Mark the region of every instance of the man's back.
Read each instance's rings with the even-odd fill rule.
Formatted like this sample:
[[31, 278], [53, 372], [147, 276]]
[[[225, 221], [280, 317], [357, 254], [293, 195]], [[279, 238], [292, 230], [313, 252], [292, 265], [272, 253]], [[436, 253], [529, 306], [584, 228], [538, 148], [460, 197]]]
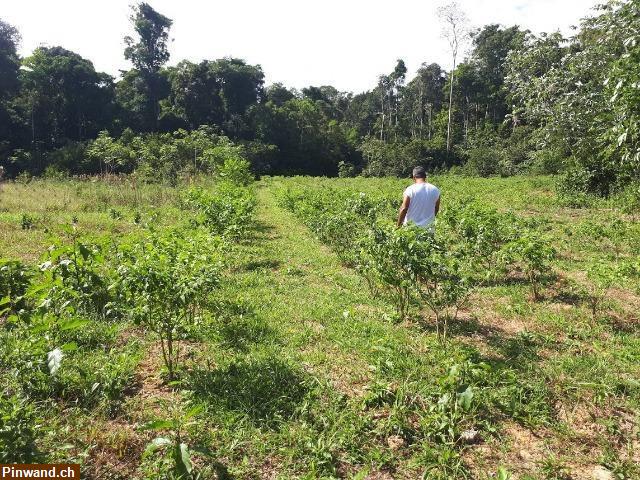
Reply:
[[404, 191], [404, 195], [410, 199], [408, 210], [404, 220], [404, 224], [411, 223], [421, 227], [426, 227], [434, 222], [436, 214], [436, 204], [440, 196], [440, 192], [438, 188], [431, 184], [426, 182], [418, 182], [410, 186]]

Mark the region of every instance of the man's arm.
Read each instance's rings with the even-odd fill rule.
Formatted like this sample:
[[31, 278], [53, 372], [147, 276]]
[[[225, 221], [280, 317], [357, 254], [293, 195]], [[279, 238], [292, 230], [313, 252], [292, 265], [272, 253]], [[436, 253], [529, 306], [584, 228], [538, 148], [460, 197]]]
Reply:
[[404, 222], [410, 203], [410, 198], [406, 195], [403, 196], [403, 201], [399, 211], [398, 219], [397, 223], [397, 227], [401, 227]]
[[440, 206], [440, 196], [439, 196], [436, 202], [435, 207], [435, 216], [437, 216], [439, 212]]

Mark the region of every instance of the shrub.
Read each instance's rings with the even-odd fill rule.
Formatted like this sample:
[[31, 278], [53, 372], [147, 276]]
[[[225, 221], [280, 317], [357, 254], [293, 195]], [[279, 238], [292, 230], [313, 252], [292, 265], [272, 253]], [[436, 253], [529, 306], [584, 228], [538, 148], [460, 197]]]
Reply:
[[534, 232], [525, 230], [520, 234], [519, 238], [513, 241], [507, 246], [507, 250], [520, 265], [527, 277], [531, 286], [533, 298], [537, 301], [540, 297], [540, 285], [544, 278], [550, 274], [550, 261], [555, 258], [555, 250], [546, 239]]
[[221, 262], [214, 250], [208, 236], [193, 231], [187, 232], [174, 231], [164, 235], [154, 233], [145, 241], [129, 246], [120, 255], [118, 272], [121, 277], [117, 286], [127, 294], [134, 320], [157, 334], [161, 345], [163, 360], [168, 371], [169, 380], [175, 380], [180, 364], [180, 341], [185, 337], [188, 327], [195, 323], [209, 295], [219, 282]]
[[500, 152], [494, 147], [484, 146], [480, 146], [475, 148], [470, 149], [467, 154], [468, 158], [465, 168], [470, 173], [484, 177], [495, 175], [498, 171], [501, 157], [500, 156]]
[[190, 188], [181, 198], [185, 206], [199, 212], [198, 223], [206, 226], [214, 234], [238, 238], [246, 234], [249, 229], [253, 224], [253, 214], [256, 204], [256, 200], [252, 191], [229, 182], [217, 184], [215, 191], [211, 192], [199, 187]]
[[110, 308], [111, 295], [108, 289], [109, 268], [105, 263], [105, 258], [102, 246], [91, 242], [81, 237], [75, 223], [65, 229], [68, 236], [67, 241], [59, 239], [47, 252], [47, 260], [40, 265], [42, 276], [40, 280], [39, 299], [40, 304], [59, 314], [63, 310], [72, 307], [82, 312], [104, 316], [114, 313]]
[[33, 272], [21, 262], [17, 260], [0, 259], [0, 315], [7, 313], [11, 314], [16, 313], [26, 305], [25, 295], [33, 277]]
[[0, 463], [6, 464], [11, 463], [28, 463], [36, 459], [37, 453], [35, 444], [37, 437], [36, 430], [38, 423], [37, 415], [34, 406], [23, 398], [16, 395], [7, 396], [3, 393], [0, 397]]
[[222, 180], [237, 185], [247, 186], [253, 181], [252, 174], [250, 170], [250, 162], [239, 156], [230, 156], [232, 157], [225, 158], [222, 164], [216, 170], [216, 175]]
[[341, 178], [355, 177], [355, 166], [351, 163], [346, 162], [341, 160], [338, 164], [338, 176]]

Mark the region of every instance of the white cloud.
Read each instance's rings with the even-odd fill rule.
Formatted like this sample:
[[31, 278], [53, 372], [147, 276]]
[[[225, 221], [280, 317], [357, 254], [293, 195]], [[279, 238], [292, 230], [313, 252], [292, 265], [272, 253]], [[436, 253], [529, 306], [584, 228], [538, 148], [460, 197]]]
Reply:
[[[393, 70], [396, 58], [403, 58], [412, 73], [423, 62], [437, 62], [446, 67], [450, 65], [446, 44], [440, 37], [440, 28], [435, 11], [440, 2], [403, 0], [392, 2], [377, 0], [326, 0], [322, 2], [294, 0], [238, 0], [221, 2], [190, 0], [150, 0], [152, 6], [175, 21], [170, 36], [175, 39], [170, 46], [172, 65], [185, 58], [195, 61], [231, 55], [263, 66], [268, 82], [282, 82], [288, 86], [299, 88], [309, 85], [331, 84], [342, 90], [360, 91], [374, 87], [378, 75]], [[116, 75], [119, 70], [131, 67], [123, 58], [123, 37], [132, 32], [128, 20], [130, 0], [61, 0], [56, 2], [31, 0], [5, 1], [0, 9], [0, 17], [17, 27], [23, 36], [22, 55], [28, 55], [38, 44], [61, 45], [93, 61], [97, 69]], [[569, 27], [587, 14], [598, 0], [575, 0], [560, 2], [556, 0], [459, 0], [474, 27], [490, 23], [517, 24], [534, 32], [560, 30], [567, 35], [571, 33]]]

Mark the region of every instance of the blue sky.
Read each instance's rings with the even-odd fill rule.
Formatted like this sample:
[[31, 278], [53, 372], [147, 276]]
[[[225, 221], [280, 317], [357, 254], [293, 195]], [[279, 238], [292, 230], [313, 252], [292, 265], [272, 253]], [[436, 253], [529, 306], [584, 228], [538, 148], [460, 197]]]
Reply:
[[[411, 74], [424, 62], [437, 62], [446, 67], [450, 66], [447, 44], [441, 37], [441, 28], [435, 11], [442, 2], [423, 0], [325, 0], [321, 2], [308, 0], [236, 0], [228, 1], [186, 0], [148, 0], [153, 7], [174, 20], [170, 49], [172, 65], [185, 58], [194, 61], [219, 58], [229, 54], [263, 66], [268, 83], [281, 82], [290, 87], [331, 84], [342, 90], [361, 91], [374, 87], [378, 74], [391, 72], [398, 57], [404, 59]], [[130, 0], [60, 0], [56, 1], [23, 0], [1, 2], [0, 17], [18, 28], [23, 36], [21, 55], [27, 55], [38, 45], [60, 45], [76, 52], [93, 61], [97, 69], [117, 76], [119, 70], [131, 67], [123, 58], [123, 36], [132, 33], [128, 21]], [[489, 23], [516, 24], [535, 32], [559, 30], [570, 36], [570, 26], [578, 23], [599, 0], [538, 0], [520, 1], [498, 0], [458, 0], [474, 28]]]

